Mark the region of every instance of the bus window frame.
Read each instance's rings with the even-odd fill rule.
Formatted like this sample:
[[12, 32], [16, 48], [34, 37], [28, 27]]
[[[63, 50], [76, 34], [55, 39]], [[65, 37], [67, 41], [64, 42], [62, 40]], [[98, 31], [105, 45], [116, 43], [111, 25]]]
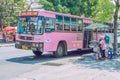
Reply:
[[[70, 31], [71, 30], [70, 24], [71, 25], [70, 19], [72, 18], [67, 16], [64, 16], [64, 18], [63, 18], [63, 24], [64, 26], [63, 26], [63, 29], [64, 31]], [[67, 23], [67, 20], [65, 21], [65, 17], [67, 18], [69, 18], [69, 24]], [[69, 27], [69, 29], [65, 29], [66, 26]], [[66, 24], [65, 23], [66, 22]], [[67, 25], [65, 26], [65, 25]]]
[[[64, 22], [63, 18], [65, 17], [61, 15], [56, 15], [55, 22], [55, 30], [58, 31], [63, 31], [64, 29], [63, 30], [64, 27], [63, 22]], [[63, 17], [62, 18], [61, 22], [58, 20], [57, 22], [57, 16]], [[58, 26], [57, 27], [57, 25], [58, 25]]]
[[[41, 30], [43, 32], [39, 33], [42, 34], [44, 33], [45, 21], [45, 17], [43, 16], [39, 16], [37, 17], [42, 17], [42, 25], [43, 31]], [[38, 26], [39, 26], [39, 18], [38, 20]], [[40, 34], [38, 34], [38, 35], [39, 35]], [[39, 27], [38, 27], [38, 28], [39, 28]]]
[[[71, 31], [78, 31], [77, 26], [77, 18], [71, 18], [71, 20], [70, 24], [71, 22]], [[73, 21], [72, 20], [73, 19], [75, 19], [75, 22]], [[74, 28], [72, 27], [74, 26]], [[73, 24], [74, 22], [74, 25]]]
[[[83, 26], [83, 22], [81, 18], [78, 18], [77, 21], [77, 25], [79, 26], [77, 26], [79, 33], [81, 30], [82, 32], [84, 27]], [[81, 25], [79, 25], [79, 20], [81, 20]], [[79, 29], [80, 27], [80, 31]], [[82, 27], [82, 28], [81, 29], [81, 27]]]
[[[62, 18], [62, 24], [58, 19], [57, 21], [58, 17], [57, 19], [55, 17], [55, 31], [57, 31], [60, 32], [58, 31], [62, 32], [60, 31], [67, 32], [83, 32], [83, 25], [83, 20], [80, 18], [73, 17], [60, 15], [55, 15], [57, 16], [61, 16]], [[65, 25], [64, 27], [65, 22], [64, 17], [68, 17], [70, 20], [69, 26], [69, 30], [65, 30]], [[72, 31], [72, 18], [76, 19], [76, 24], [75, 27], [76, 25], [76, 30]], [[78, 21], [79, 20], [81, 20], [81, 25], [80, 25], [82, 28], [82, 29], [78, 30], [79, 25]], [[62, 26], [62, 29], [58, 29], [60, 28], [57, 26]]]
[[[38, 17], [38, 20], [36, 21], [37, 23], [37, 29], [38, 31], [39, 21], [39, 17], [43, 18], [42, 19], [42, 23], [43, 31], [42, 32], [38, 34], [36, 30], [35, 36], [36, 35], [39, 35], [44, 33], [44, 29], [45, 25], [44, 20], [44, 16], [18, 16], [18, 20], [17, 23], [18, 21], [17, 26], [17, 32], [18, 34], [18, 29], [20, 25], [20, 17], [28, 17], [26, 18], [31, 17], [29, 18], [34, 17]], [[34, 22], [33, 21], [29, 21], [31, 20], [27, 21], [27, 23], [28, 21], [27, 26], [29, 25], [30, 27], [30, 22]], [[26, 32], [21, 34], [26, 34], [30, 33], [25, 30], [25, 31]]]
[[[47, 33], [55, 31], [55, 18], [47, 17], [45, 17], [45, 22], [44, 33]], [[48, 28], [46, 27], [47, 23], [46, 19], [48, 18], [53, 20], [52, 21], [53, 23], [52, 22], [53, 28], [52, 30], [52, 28]], [[45, 31], [48, 30], [50, 31]]]
[[[19, 31], [21, 24], [20, 20], [21, 21], [23, 21], [28, 23], [24, 26], [29, 25], [29, 21], [27, 21], [27, 18], [29, 16], [18, 16], [18, 20], [17, 31], [18, 34], [27, 34], [26, 28], [25, 31], [22, 33], [19, 32]], [[26, 18], [26, 20], [24, 21], [25, 20], [21, 20], [19, 19], [23, 17]]]
[[[40, 16], [30, 16], [29, 26], [30, 25], [31, 27], [31, 24], [34, 24], [35, 27], [36, 26], [35, 29], [35, 33], [39, 32], [38, 31], [38, 25], [39, 17]], [[37, 17], [38, 19], [37, 21], [32, 21], [31, 18], [33, 17]], [[36, 25], [35, 24], [36, 23]]]

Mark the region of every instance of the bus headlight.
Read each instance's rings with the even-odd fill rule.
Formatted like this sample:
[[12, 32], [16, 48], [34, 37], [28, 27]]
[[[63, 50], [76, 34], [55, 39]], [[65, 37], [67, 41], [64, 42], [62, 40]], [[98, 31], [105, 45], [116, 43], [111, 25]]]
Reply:
[[37, 42], [36, 47], [39, 47], [39, 44]]
[[18, 41], [16, 41], [16, 44], [20, 44], [20, 42]]
[[35, 47], [42, 47], [43, 45], [43, 43], [32, 43], [32, 46]]

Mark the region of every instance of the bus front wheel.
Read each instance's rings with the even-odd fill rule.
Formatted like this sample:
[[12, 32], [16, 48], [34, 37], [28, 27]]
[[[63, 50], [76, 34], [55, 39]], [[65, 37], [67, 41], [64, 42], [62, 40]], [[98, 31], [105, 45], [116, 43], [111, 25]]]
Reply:
[[37, 56], [41, 56], [42, 54], [42, 52], [38, 51], [33, 51], [34, 55]]
[[62, 57], [66, 51], [65, 47], [63, 43], [59, 43], [56, 51], [54, 52], [53, 53], [54, 57], [59, 58], [57, 57]]

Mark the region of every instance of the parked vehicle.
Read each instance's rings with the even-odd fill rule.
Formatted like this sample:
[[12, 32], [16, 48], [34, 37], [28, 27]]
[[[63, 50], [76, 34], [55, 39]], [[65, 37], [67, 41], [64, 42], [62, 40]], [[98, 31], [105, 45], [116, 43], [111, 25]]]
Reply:
[[[36, 56], [40, 56], [43, 52], [53, 52], [53, 55], [56, 57], [60, 57], [66, 55], [68, 50], [79, 49], [83, 49], [84, 47], [85, 40], [86, 36], [84, 34], [83, 29], [83, 19], [85, 18], [80, 18], [82, 17], [78, 16], [67, 14], [60, 13], [56, 12], [48, 11], [44, 10], [46, 11], [24, 11], [20, 13], [19, 17], [17, 30], [16, 37], [16, 42], [15, 47], [19, 49], [30, 50], [34, 51], [33, 52]], [[87, 19], [84, 22], [91, 24], [92, 23], [91, 19]]]
[[4, 28], [2, 29], [4, 30], [0, 31], [0, 42], [14, 42], [15, 40], [16, 28], [17, 27], [13, 27], [9, 26]]

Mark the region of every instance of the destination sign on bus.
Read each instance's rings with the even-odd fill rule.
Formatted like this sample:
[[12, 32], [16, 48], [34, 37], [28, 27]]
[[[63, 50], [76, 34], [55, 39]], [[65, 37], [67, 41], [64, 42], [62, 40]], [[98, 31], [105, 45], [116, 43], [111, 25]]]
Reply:
[[31, 21], [37, 21], [39, 19], [36, 17], [31, 17]]
[[24, 11], [26, 12], [21, 12], [21, 16], [37, 16], [38, 14], [38, 12], [36, 11]]
[[20, 18], [20, 20], [25, 21], [26, 21], [26, 18], [22, 17], [24, 18]]

